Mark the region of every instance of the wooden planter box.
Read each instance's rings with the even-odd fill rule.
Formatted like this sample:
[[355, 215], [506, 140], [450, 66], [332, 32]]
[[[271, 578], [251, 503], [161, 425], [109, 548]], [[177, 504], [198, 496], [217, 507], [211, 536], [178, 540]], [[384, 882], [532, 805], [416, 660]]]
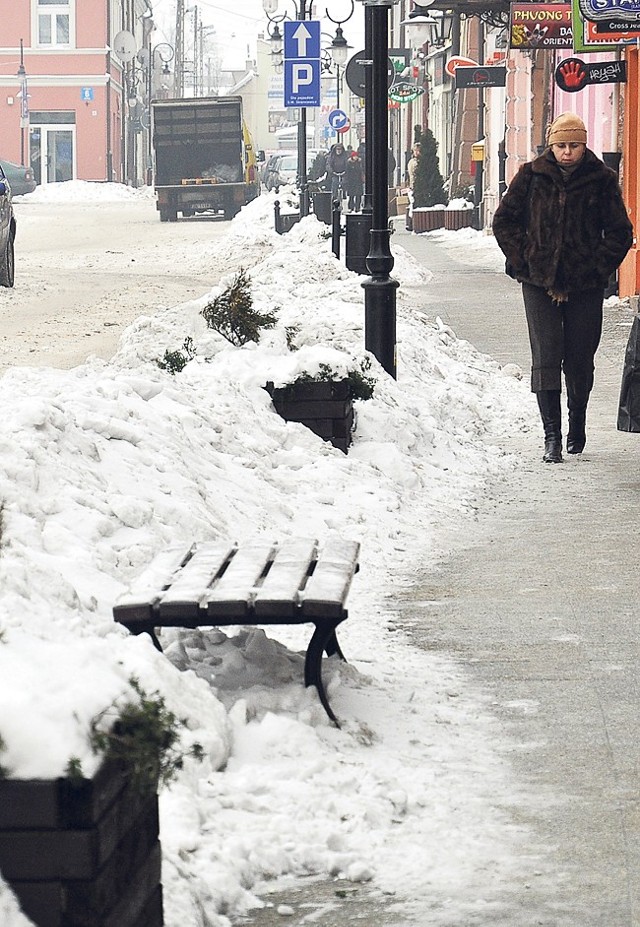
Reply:
[[351, 386], [348, 380], [341, 381], [309, 381], [276, 389], [271, 381], [265, 385], [270, 394], [276, 411], [287, 421], [299, 422], [309, 428], [316, 434], [346, 454], [350, 445], [354, 420], [353, 402]]
[[474, 210], [467, 207], [467, 209], [453, 209], [444, 211], [444, 227], [448, 230], [456, 230], [472, 226]]
[[89, 779], [20, 780], [10, 779], [0, 780], [0, 871], [15, 893], [24, 912], [38, 927], [163, 927], [163, 915], [157, 795], [142, 795], [132, 788], [122, 766], [107, 762]]
[[436, 230], [444, 227], [446, 209], [413, 209], [413, 231], [417, 233]]

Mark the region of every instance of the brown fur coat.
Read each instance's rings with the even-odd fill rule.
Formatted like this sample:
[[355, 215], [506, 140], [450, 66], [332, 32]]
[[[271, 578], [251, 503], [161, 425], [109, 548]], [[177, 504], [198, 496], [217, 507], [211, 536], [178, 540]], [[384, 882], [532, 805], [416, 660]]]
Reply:
[[633, 230], [625, 208], [615, 172], [607, 166], [589, 149], [566, 182], [552, 152], [548, 150], [538, 158], [522, 166], [512, 181], [494, 216], [493, 231], [497, 242], [506, 257], [506, 272], [519, 281], [560, 292], [568, 292], [605, 287], [611, 273], [618, 267], [632, 244]]

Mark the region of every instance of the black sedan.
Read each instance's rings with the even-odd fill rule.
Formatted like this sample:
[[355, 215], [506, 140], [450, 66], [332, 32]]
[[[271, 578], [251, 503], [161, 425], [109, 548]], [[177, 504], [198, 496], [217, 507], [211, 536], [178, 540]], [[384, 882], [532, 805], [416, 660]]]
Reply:
[[11, 188], [3, 169], [0, 164], [0, 286], [7, 287], [13, 287], [15, 270], [14, 255], [14, 243], [16, 232], [16, 223], [13, 209]]
[[3, 170], [11, 188], [13, 197], [33, 192], [37, 186], [32, 168], [28, 167], [0, 158], [0, 166]]

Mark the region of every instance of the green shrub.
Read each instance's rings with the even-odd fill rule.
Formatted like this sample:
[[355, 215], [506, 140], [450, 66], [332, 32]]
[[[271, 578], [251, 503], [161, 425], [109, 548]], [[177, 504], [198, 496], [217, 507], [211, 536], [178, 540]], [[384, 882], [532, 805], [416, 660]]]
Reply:
[[173, 375], [182, 371], [188, 362], [195, 357], [196, 353], [192, 338], [188, 335], [183, 344], [183, 351], [171, 351], [166, 350], [163, 359], [158, 359], [157, 363], [160, 368], [167, 371]]
[[278, 320], [273, 313], [261, 313], [253, 308], [253, 300], [250, 289], [250, 281], [245, 270], [241, 268], [231, 285], [203, 309], [202, 314], [208, 327], [216, 331], [232, 344], [236, 346], [242, 346], [250, 341], [258, 343], [262, 329], [272, 329]]
[[350, 385], [353, 399], [367, 400], [373, 396], [376, 381], [374, 377], [370, 375], [371, 363], [370, 358], [366, 357], [361, 360], [359, 367], [348, 371], [346, 376], [338, 375], [329, 364], [320, 364], [318, 373], [314, 374], [304, 373], [298, 376], [291, 386], [297, 383], [334, 381], [347, 379]]
[[[184, 721], [179, 722], [175, 715], [166, 707], [164, 698], [157, 693], [150, 696], [144, 691], [135, 677], [128, 681], [138, 697], [138, 701], [128, 701], [119, 709], [117, 717], [105, 727], [105, 722], [109, 722], [113, 706], [101, 713], [91, 722], [90, 741], [94, 753], [103, 755], [107, 759], [122, 761], [127, 767], [133, 783], [142, 793], [155, 792], [159, 783], [166, 784], [173, 780], [183, 765], [184, 756], [177, 748], [181, 728], [185, 725]], [[203, 756], [202, 747], [198, 743], [186, 754], [200, 760]]]
[[415, 208], [432, 207], [441, 204], [445, 205], [449, 202], [444, 188], [444, 182], [439, 169], [439, 164], [437, 156], [438, 145], [431, 130], [427, 128], [420, 138], [420, 155], [416, 171], [413, 192]]

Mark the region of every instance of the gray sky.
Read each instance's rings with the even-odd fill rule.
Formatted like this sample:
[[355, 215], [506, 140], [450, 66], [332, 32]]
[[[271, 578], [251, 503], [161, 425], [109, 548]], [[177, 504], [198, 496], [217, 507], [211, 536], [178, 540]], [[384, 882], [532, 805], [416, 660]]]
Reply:
[[[261, 0], [192, 0], [185, 0], [185, 8], [190, 9], [197, 5], [199, 19], [205, 27], [214, 27], [213, 37], [222, 53], [224, 67], [241, 67], [247, 57], [254, 58], [256, 38], [259, 33], [266, 33], [267, 20]], [[176, 0], [152, 0], [155, 23], [165, 33], [164, 38], [169, 40], [175, 29]], [[355, 52], [363, 47], [363, 5], [356, 0], [353, 17], [343, 25], [345, 37]], [[315, 16], [324, 18], [326, 8], [334, 20], [349, 15], [351, 7], [350, 0], [315, 0]], [[295, 18], [297, 8], [293, 0], [279, 0], [277, 17], [287, 14], [290, 18]], [[333, 35], [336, 27], [329, 21], [323, 20], [322, 30]], [[185, 29], [193, 28], [193, 15], [187, 12]]]

